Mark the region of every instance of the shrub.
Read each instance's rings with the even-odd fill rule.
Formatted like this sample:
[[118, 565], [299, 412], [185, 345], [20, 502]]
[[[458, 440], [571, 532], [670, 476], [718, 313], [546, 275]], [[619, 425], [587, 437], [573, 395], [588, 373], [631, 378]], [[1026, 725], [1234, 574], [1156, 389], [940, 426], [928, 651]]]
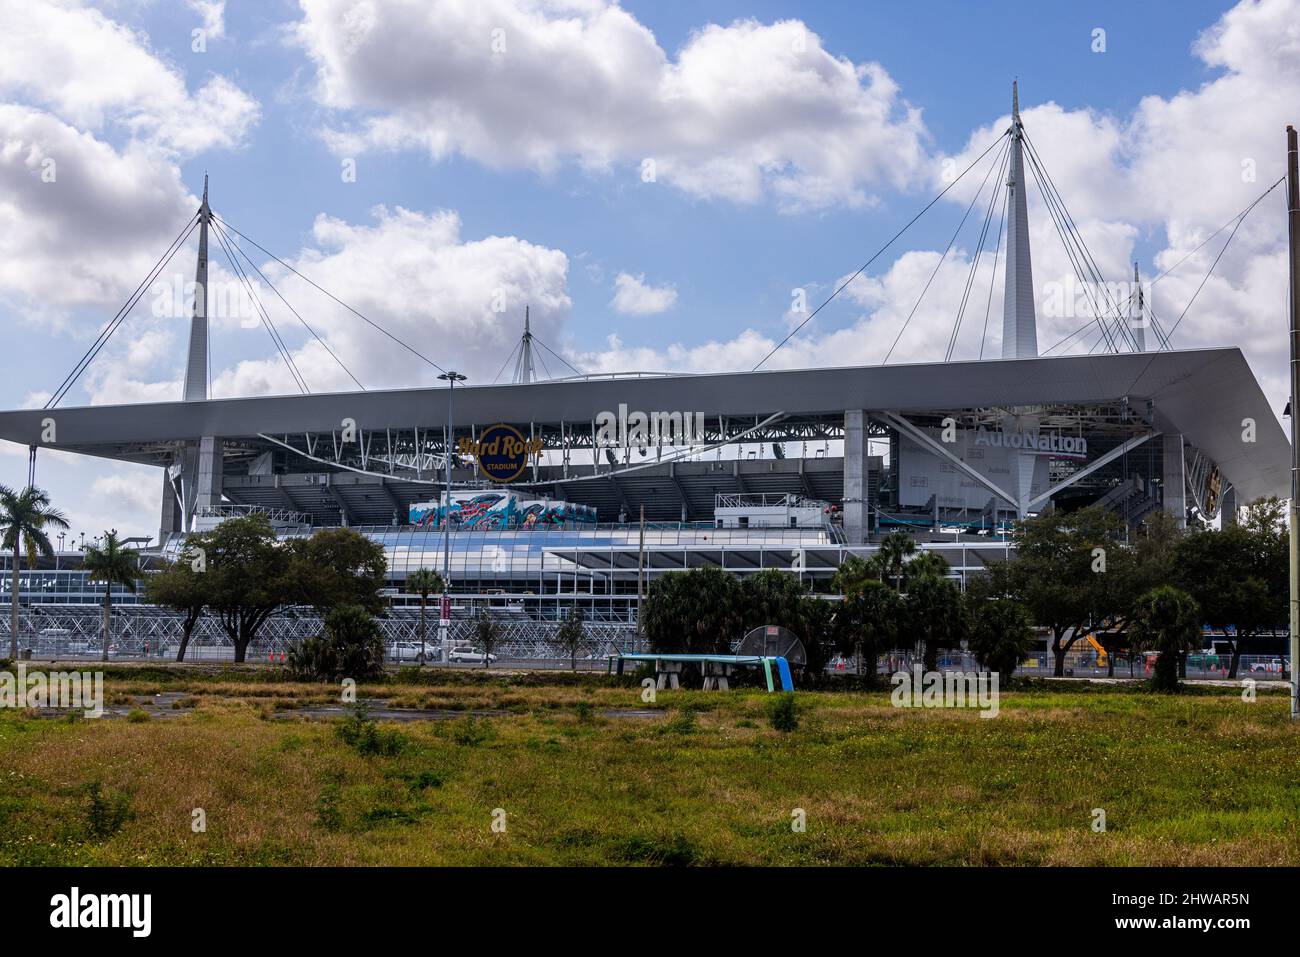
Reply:
[[132, 723], [141, 723], [149, 720], [149, 714], [145, 711], [139, 708], [134, 708], [126, 716], [127, 720]]
[[452, 737], [456, 744], [471, 747], [476, 746], [490, 739], [492, 735], [492, 730], [485, 722], [477, 720], [472, 714], [467, 714], [464, 718], [457, 721], [452, 730]]
[[698, 730], [697, 708], [692, 705], [687, 705], [680, 713], [665, 723], [660, 730], [663, 734], [691, 734]]
[[323, 635], [306, 639], [292, 646], [287, 657], [288, 670], [296, 678], [307, 680], [332, 681], [346, 677], [361, 680], [382, 675], [383, 645], [379, 626], [367, 610], [357, 605], [344, 605], [331, 610], [325, 619]]
[[767, 708], [770, 724], [776, 730], [782, 732], [791, 732], [797, 729], [799, 723], [794, 693], [786, 692], [779, 695], [769, 702]]
[[89, 830], [95, 837], [102, 839], [110, 838], [121, 829], [129, 814], [129, 799], [125, 794], [109, 795], [105, 794], [100, 783], [96, 781], [87, 786], [87, 806], [85, 810], [86, 823]]
[[337, 727], [336, 732], [339, 738], [363, 756], [371, 756], [375, 755], [392, 756], [400, 753], [406, 745], [406, 737], [395, 730], [380, 727], [374, 719], [370, 718], [364, 705], [359, 705], [354, 708], [349, 716]]

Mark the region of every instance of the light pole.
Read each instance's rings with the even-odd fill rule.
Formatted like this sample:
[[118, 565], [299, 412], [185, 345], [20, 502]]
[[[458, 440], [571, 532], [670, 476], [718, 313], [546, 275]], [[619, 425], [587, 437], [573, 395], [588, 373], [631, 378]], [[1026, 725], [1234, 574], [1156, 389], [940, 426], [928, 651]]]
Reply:
[[1289, 614], [1289, 648], [1291, 660], [1291, 720], [1300, 720], [1300, 606], [1300, 487], [1300, 447], [1297, 443], [1297, 419], [1300, 415], [1300, 333], [1300, 290], [1296, 287], [1300, 279], [1300, 164], [1296, 129], [1288, 124], [1286, 131], [1287, 139], [1287, 190], [1290, 288], [1289, 317], [1290, 371], [1290, 424], [1292, 451], [1291, 487], [1288, 511], [1290, 601]]
[[466, 380], [466, 376], [454, 371], [449, 370], [437, 376], [439, 380], [446, 381], [449, 388], [447, 422], [444, 437], [445, 472], [445, 491], [443, 520], [444, 534], [443, 577], [443, 592], [440, 606], [439, 637], [444, 665], [448, 661], [450, 649], [449, 644], [450, 609], [449, 585], [450, 529], [452, 474], [452, 451], [453, 421], [452, 410], [455, 384]]

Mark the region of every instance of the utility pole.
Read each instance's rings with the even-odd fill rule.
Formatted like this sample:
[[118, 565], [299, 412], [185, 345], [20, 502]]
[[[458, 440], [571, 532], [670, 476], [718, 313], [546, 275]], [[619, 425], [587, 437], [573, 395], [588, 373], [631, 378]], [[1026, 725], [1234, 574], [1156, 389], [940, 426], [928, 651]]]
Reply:
[[1291, 684], [1291, 720], [1300, 720], [1300, 674], [1297, 669], [1300, 659], [1300, 542], [1298, 536], [1300, 525], [1300, 447], [1296, 445], [1296, 422], [1300, 409], [1297, 400], [1300, 396], [1300, 173], [1298, 167], [1297, 132], [1292, 125], [1286, 127], [1287, 139], [1287, 192], [1290, 265], [1290, 425], [1292, 449], [1292, 463], [1290, 501], [1288, 509], [1289, 539], [1290, 612], [1289, 619]]
[[468, 377], [450, 370], [439, 375], [438, 379], [448, 382], [448, 413], [444, 436], [445, 484], [443, 522], [444, 531], [443, 580], [443, 590], [440, 603], [439, 640], [444, 664], [448, 662], [450, 649], [449, 642], [450, 615], [449, 574], [452, 474], [452, 442], [454, 431], [452, 410], [455, 384], [464, 381]]
[[[645, 551], [645, 514], [644, 505], [642, 502], [640, 509], [639, 547], [638, 562], [638, 582], [637, 628], [638, 644], [642, 636], [642, 621], [644, 598], [644, 589], [643, 585], [644, 579]], [[640, 651], [639, 647], [635, 650]]]

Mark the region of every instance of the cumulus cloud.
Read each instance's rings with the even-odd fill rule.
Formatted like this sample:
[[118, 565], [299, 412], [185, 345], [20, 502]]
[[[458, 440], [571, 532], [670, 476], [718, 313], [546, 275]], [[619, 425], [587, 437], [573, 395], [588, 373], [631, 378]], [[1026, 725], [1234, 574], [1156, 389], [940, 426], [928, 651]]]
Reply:
[[19, 296], [33, 315], [53, 307], [120, 300], [142, 278], [197, 207], [199, 200], [185, 189], [175, 163], [153, 151], [135, 146], [119, 150], [43, 111], [0, 102], [0, 238], [0, 293]]
[[649, 315], [661, 313], [671, 309], [677, 302], [677, 291], [672, 285], [654, 286], [646, 283], [644, 274], [634, 276], [625, 272], [620, 272], [615, 279], [614, 286], [615, 294], [611, 303], [619, 313], [634, 315]]
[[224, 14], [225, 10], [225, 0], [187, 0], [187, 6], [201, 17], [203, 26], [207, 39], [216, 39], [222, 37], [225, 32]]
[[432, 6], [415, 0], [375, 0], [359, 5], [339, 0], [303, 0], [304, 15], [291, 34], [316, 66], [316, 96], [337, 115], [325, 134], [337, 152], [351, 156], [368, 149], [421, 149], [436, 160], [459, 153], [496, 167], [527, 166], [546, 172], [564, 161], [676, 187], [693, 195], [750, 204], [768, 198], [787, 210], [869, 204], [877, 187], [905, 185], [923, 156], [924, 124], [882, 66], [834, 56], [802, 22], [790, 20], [765, 25], [749, 20], [698, 29], [673, 57], [631, 13], [601, 0], [449, 0]]
[[16, 98], [54, 113], [80, 129], [97, 131], [120, 126], [134, 139], [187, 156], [211, 147], [231, 147], [240, 144], [260, 114], [257, 102], [224, 77], [214, 75], [193, 95], [187, 89], [184, 76], [149, 50], [147, 40], [95, 9], [44, 0], [0, 0], [0, 20], [6, 27], [0, 34], [0, 97]]
[[[1283, 172], [1284, 127], [1300, 94], [1300, 4], [1292, 0], [1244, 0], [1199, 37], [1193, 52], [1221, 74], [1196, 88], [1170, 97], [1146, 96], [1131, 116], [1115, 116], [1087, 109], [1068, 110], [1051, 101], [1033, 105], [1032, 90], [1021, 89], [1022, 115], [1030, 137], [1106, 280], [1129, 279], [1136, 250], [1155, 239], [1156, 251], [1143, 270], [1146, 282], [1179, 262], [1264, 191]], [[1178, 323], [1174, 348], [1240, 345], [1278, 411], [1287, 392], [1281, 309], [1286, 293], [1286, 237], [1282, 191], [1279, 187], [1244, 222], [1211, 277], [1200, 286], [1230, 230], [1225, 231], [1152, 287], [1154, 307], [1166, 330]], [[953, 328], [973, 251], [973, 224], [969, 221], [960, 243], [944, 259], [924, 300], [920, 293], [941, 259], [941, 250], [913, 250], [899, 255], [882, 274], [859, 276], [840, 296], [861, 311], [841, 328], [827, 329], [820, 316], [767, 362], [767, 368], [879, 363], [898, 337], [890, 362], [941, 360]], [[762, 330], [747, 329], [732, 337], [703, 343], [629, 347], [617, 339], [581, 358], [589, 367], [610, 370], [625, 367], [694, 371], [749, 369], [779, 341]], [[1075, 272], [1030, 173], [1030, 218], [1040, 351], [1045, 351], [1079, 328], [1087, 317], [1053, 314], [1045, 308], [1054, 288], [1070, 282]], [[986, 252], [973, 285], [979, 297], [968, 305], [953, 357], [1000, 356], [1002, 272], [992, 281]], [[928, 164], [936, 190], [944, 185], [944, 168], [964, 169], [1009, 126], [1009, 113], [973, 131], [963, 151]], [[973, 196], [985, 168], [979, 167], [948, 194], [946, 208], [953, 225]], [[1093, 349], [1101, 332], [1088, 331], [1052, 354]]]
[[[430, 213], [381, 206], [372, 210], [372, 223], [357, 224], [321, 214], [313, 224], [312, 244], [291, 261], [293, 266], [385, 330], [392, 339], [274, 263], [261, 268], [330, 348], [311, 337], [291, 355], [313, 392], [356, 388], [330, 351], [368, 388], [429, 385], [438, 371], [393, 339], [398, 339], [445, 368], [452, 363], [476, 382], [491, 382], [522, 332], [525, 307], [529, 309], [533, 331], [545, 341], [556, 341], [571, 304], [567, 289], [568, 257], [562, 252], [509, 236], [463, 239], [459, 215], [446, 209]], [[282, 359], [246, 361], [221, 373], [214, 384], [214, 395], [242, 395], [297, 391]]]
[[[213, 75], [192, 94], [182, 73], [150, 50], [148, 39], [96, 10], [71, 2], [0, 0], [0, 165], [0, 301], [23, 318], [56, 326], [68, 322], [76, 306], [120, 303], [154, 263], [199, 204], [182, 181], [178, 161], [205, 149], [240, 146], [257, 120], [259, 104], [223, 76]], [[101, 324], [106, 317], [97, 309], [92, 320]]]
[[[1175, 348], [1240, 344], [1278, 409], [1286, 392], [1285, 355], [1277, 347], [1284, 330], [1277, 317], [1286, 293], [1284, 200], [1280, 186], [1244, 222], [1205, 286], [1196, 292], [1231, 230], [1223, 232], [1197, 253], [1192, 251], [1255, 199], [1283, 173], [1285, 127], [1300, 96], [1300, 5], [1294, 0], [1243, 0], [1199, 36], [1192, 50], [1217, 75], [1194, 90], [1143, 98], [1131, 117], [1115, 117], [1089, 110], [1068, 110], [1049, 102], [1023, 110], [1024, 124], [1107, 279], [1128, 279], [1138, 241], [1152, 236], [1159, 245], [1143, 276], [1149, 280], [1191, 254], [1189, 259], [1153, 287], [1154, 307], [1167, 329], [1183, 316], [1172, 342]], [[1036, 186], [1029, 189], [1035, 282], [1041, 294], [1046, 283], [1063, 280], [1072, 274]], [[960, 169], [1009, 124], [1008, 116], [974, 132], [965, 150], [954, 159]], [[1040, 331], [1040, 347], [1080, 324], [1046, 319], [1048, 338]], [[1032, 92], [1022, 89], [1022, 105]]]

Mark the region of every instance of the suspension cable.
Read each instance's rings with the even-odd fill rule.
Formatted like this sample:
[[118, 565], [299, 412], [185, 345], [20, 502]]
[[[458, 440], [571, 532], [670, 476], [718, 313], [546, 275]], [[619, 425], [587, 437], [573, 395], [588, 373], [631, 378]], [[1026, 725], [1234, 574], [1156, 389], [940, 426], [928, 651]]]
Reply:
[[987, 330], [988, 322], [991, 311], [991, 301], [996, 283], [997, 269], [1000, 251], [1000, 244], [1004, 229], [1007, 212], [1010, 201], [1010, 192], [1004, 190], [1002, 207], [1000, 217], [992, 271], [990, 279], [989, 292], [986, 303], [986, 310], [980, 344], [979, 357], [982, 361], [987, 337]]
[[914, 316], [957, 238], [969, 215], [979, 198], [993, 171], [999, 164], [996, 160], [990, 167], [957, 226], [948, 244], [927, 281], [881, 364], [886, 364]]
[[85, 353], [63, 380], [43, 407], [51, 410], [64, 398], [126, 318], [145, 292], [184, 244], [198, 223], [199, 214], [196, 210], [164, 253], [114, 316], [105, 326]]
[[285, 305], [314, 338], [362, 391], [366, 390], [364, 386], [338, 356], [283, 296], [278, 289], [262, 272], [233, 237], [227, 236], [229, 243]]
[[214, 228], [213, 232], [225, 253], [237, 278], [241, 281], [258, 310], [264, 326], [267, 330], [282, 359], [284, 360], [300, 390], [308, 395], [310, 391], [292, 358], [291, 354], [248, 279], [228, 245], [223, 232], [220, 228]]
[[897, 240], [923, 215], [975, 166], [983, 160], [1008, 134], [1008, 130], [992, 143], [959, 175], [930, 201], [846, 280], [762, 359], [750, 371], [758, 371], [767, 361], [805, 326], [827, 305], [833, 300]]
[[997, 162], [998, 175], [994, 182], [994, 187], [990, 194], [988, 205], [964, 290], [945, 355], [944, 362], [950, 361], [957, 342], [964, 315], [976, 277], [979, 262], [987, 236], [992, 214], [1005, 182], [1005, 170], [1010, 160], [1010, 139], [1007, 148], [1003, 150], [1000, 161]]
[[262, 246], [227, 221], [221, 220], [222, 225], [252, 245], [347, 310], [427, 364], [441, 372], [447, 371], [435, 362], [422, 354], [413, 347], [332, 294], [303, 274], [291, 265]]

